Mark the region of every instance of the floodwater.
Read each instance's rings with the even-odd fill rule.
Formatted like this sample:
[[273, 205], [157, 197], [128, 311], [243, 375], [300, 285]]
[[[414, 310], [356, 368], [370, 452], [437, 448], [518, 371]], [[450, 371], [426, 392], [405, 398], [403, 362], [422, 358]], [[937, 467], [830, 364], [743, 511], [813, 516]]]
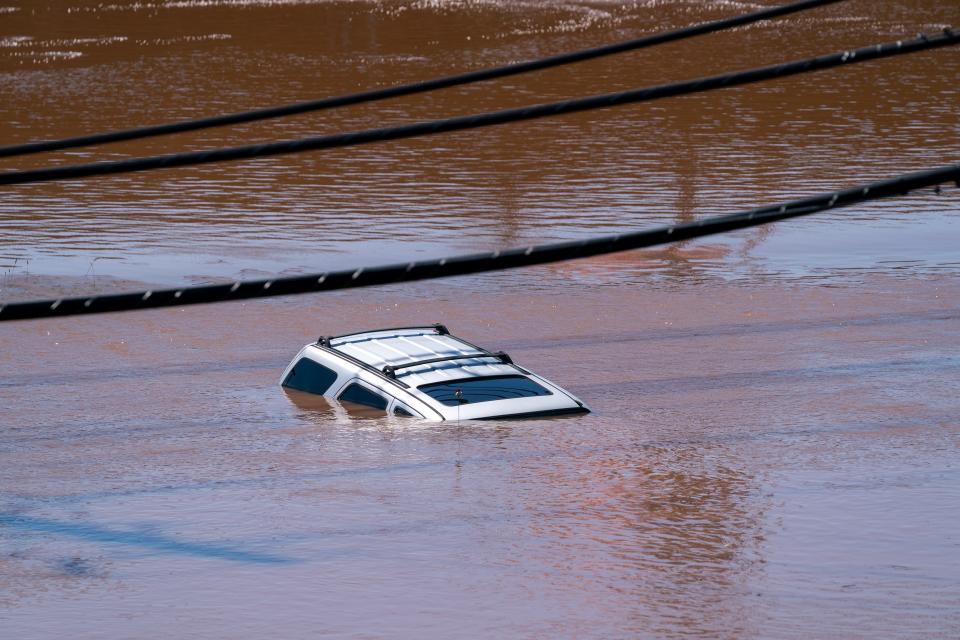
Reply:
[[[267, 301], [0, 325], [0, 638], [516, 637], [521, 638], [954, 638], [960, 630], [960, 191], [948, 188], [679, 246], [482, 276]], [[71, 182], [5, 187], [0, 195], [0, 301], [322, 270], [588, 236], [724, 213], [960, 161], [960, 49], [943, 49], [778, 82], [556, 119], [352, 149]], [[55, 138], [304, 100], [553, 54], [751, 10], [760, 4], [727, 1], [635, 2], [204, 0], [124, 2], [0, 0], [0, 144]], [[902, 38], [960, 23], [960, 5], [932, 0], [885, 3], [854, 0], [779, 21], [528, 76], [325, 113], [54, 154], [0, 160], [4, 170], [275, 140], [488, 110], [706, 75]], [[369, 415], [281, 391], [277, 377], [300, 346], [322, 334], [439, 321], [473, 342], [501, 350], [582, 397], [596, 412], [567, 419], [434, 425]]]

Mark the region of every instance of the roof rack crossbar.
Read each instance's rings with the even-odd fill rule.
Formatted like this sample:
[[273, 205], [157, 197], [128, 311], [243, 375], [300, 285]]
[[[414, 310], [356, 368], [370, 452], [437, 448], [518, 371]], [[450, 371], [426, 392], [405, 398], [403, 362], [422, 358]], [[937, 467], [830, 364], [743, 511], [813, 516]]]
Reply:
[[486, 352], [469, 353], [428, 359], [395, 365], [388, 365], [382, 368], [382, 373], [388, 377], [395, 378], [397, 370], [412, 367], [449, 361], [479, 358], [495, 358], [505, 364], [513, 364], [513, 361], [507, 353], [501, 351], [496, 353]]
[[377, 333], [391, 331], [427, 329], [435, 330], [438, 335], [449, 335], [449, 331], [445, 325], [438, 323], [428, 325], [424, 325], [393, 327], [361, 331], [333, 336], [322, 336], [317, 340], [317, 344], [327, 347], [331, 347], [330, 342], [331, 340], [344, 338], [369, 333]]

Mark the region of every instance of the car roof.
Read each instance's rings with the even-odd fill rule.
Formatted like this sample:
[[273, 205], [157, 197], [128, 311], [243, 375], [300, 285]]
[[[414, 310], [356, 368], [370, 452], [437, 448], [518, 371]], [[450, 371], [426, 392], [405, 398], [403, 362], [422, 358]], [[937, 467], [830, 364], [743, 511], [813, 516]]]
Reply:
[[[528, 373], [511, 364], [506, 354], [496, 354], [451, 335], [441, 324], [422, 327], [407, 327], [376, 330], [320, 339], [319, 344], [352, 357], [380, 371], [387, 367], [397, 367], [392, 377], [412, 387], [458, 379], [507, 375], [522, 375]], [[477, 357], [450, 360], [407, 366], [412, 363], [443, 358], [474, 355], [485, 354]]]

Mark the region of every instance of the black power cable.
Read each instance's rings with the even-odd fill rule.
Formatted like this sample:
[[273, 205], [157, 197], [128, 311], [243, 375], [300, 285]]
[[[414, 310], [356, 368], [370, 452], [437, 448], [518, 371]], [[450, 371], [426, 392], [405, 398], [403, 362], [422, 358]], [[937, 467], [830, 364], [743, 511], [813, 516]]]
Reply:
[[262, 280], [97, 296], [10, 303], [0, 307], [0, 322], [190, 305], [347, 289], [488, 272], [551, 263], [660, 245], [752, 227], [872, 200], [900, 196], [919, 189], [954, 181], [960, 186], [960, 164], [952, 165], [799, 200], [728, 215], [708, 218], [694, 222], [616, 235], [431, 260]]
[[152, 170], [254, 158], [324, 149], [340, 148], [470, 129], [623, 105], [735, 86], [790, 76], [956, 44], [960, 43], [960, 36], [947, 28], [942, 34], [883, 44], [775, 65], [681, 82], [506, 110], [396, 126], [301, 139], [114, 161], [0, 173], [0, 185], [30, 183]]
[[774, 7], [742, 15], [613, 44], [544, 58], [419, 82], [287, 105], [166, 124], [54, 140], [33, 142], [0, 147], [0, 158], [122, 141], [275, 118], [410, 95], [535, 71], [640, 49], [787, 15], [842, 1], [838, 0], [805, 0], [800, 2]]

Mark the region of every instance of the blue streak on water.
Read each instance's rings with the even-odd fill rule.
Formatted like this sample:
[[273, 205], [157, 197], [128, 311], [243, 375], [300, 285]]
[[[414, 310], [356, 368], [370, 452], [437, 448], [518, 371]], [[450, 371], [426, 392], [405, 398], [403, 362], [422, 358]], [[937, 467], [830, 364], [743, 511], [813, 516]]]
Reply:
[[131, 546], [163, 553], [197, 556], [228, 561], [261, 564], [284, 564], [294, 560], [279, 556], [206, 543], [182, 541], [161, 534], [144, 531], [128, 531], [108, 528], [92, 524], [66, 522], [45, 518], [7, 513], [0, 513], [0, 525], [40, 533], [71, 537], [91, 542]]

